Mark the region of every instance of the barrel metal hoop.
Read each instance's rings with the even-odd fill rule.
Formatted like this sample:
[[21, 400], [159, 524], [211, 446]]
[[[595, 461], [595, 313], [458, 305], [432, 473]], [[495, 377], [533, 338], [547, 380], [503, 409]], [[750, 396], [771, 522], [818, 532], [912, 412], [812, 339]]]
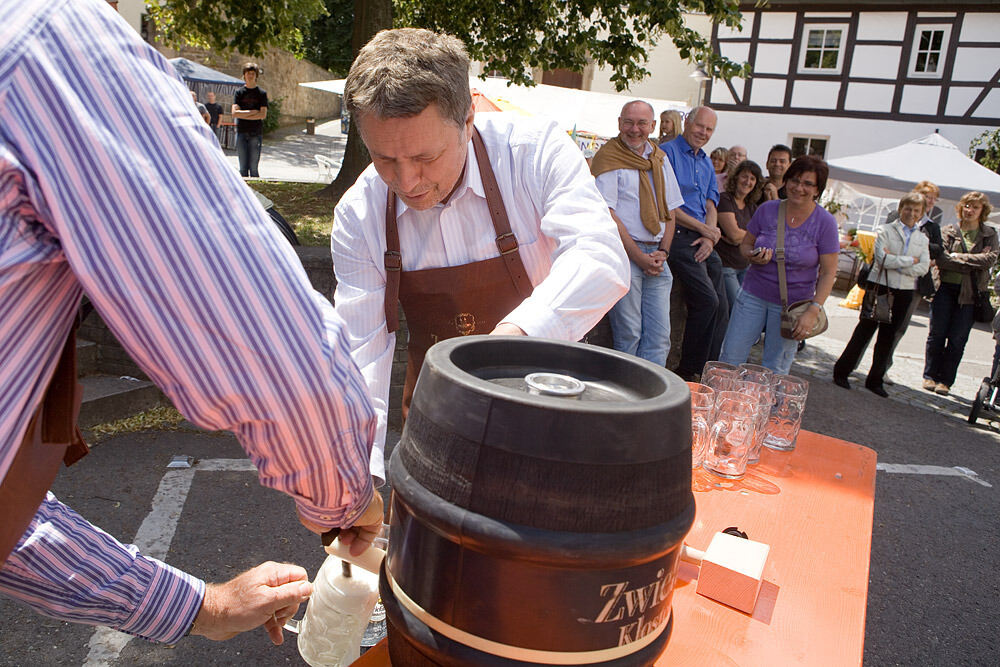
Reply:
[[492, 641], [467, 632], [453, 626], [430, 614], [405, 593], [395, 580], [388, 567], [383, 567], [385, 576], [397, 600], [406, 610], [432, 630], [451, 640], [479, 651], [507, 659], [550, 665], [574, 665], [591, 664], [620, 659], [630, 656], [652, 644], [669, 625], [672, 611], [665, 616], [657, 628], [633, 642], [621, 646], [598, 650], [578, 652], [558, 652], [524, 648]]

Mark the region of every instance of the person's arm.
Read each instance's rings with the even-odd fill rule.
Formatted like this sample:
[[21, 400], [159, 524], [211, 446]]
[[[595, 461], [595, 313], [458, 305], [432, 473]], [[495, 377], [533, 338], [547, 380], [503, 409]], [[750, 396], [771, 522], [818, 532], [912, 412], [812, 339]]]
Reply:
[[232, 108], [232, 113], [233, 117], [245, 120], [262, 120], [266, 118], [267, 112], [267, 107], [263, 107], [258, 110], [242, 110], [235, 103]]
[[661, 251], [648, 254], [641, 251], [628, 232], [624, 224], [613, 209], [608, 209], [618, 228], [620, 237], [629, 260], [641, 268], [645, 274], [653, 276], [662, 273], [663, 263], [667, 255]]
[[740, 245], [745, 235], [745, 230], [740, 229], [737, 222], [735, 213], [727, 211], [720, 211], [718, 214], [718, 224], [723, 236], [723, 241], [735, 245]]
[[384, 216], [385, 187], [368, 186], [360, 196], [350, 191], [335, 208], [331, 245], [334, 272], [337, 280], [334, 302], [338, 313], [344, 319], [353, 359], [364, 379], [377, 417], [377, 425], [371, 457], [370, 470], [379, 486], [385, 479], [384, 455], [391, 370], [397, 335], [387, 331], [384, 310], [386, 275], [384, 264], [385, 241]]
[[[886, 252], [889, 245], [889, 234], [896, 235], [896, 231], [892, 227], [882, 226], [878, 232], [874, 249], [872, 269], [873, 273], [881, 272], [883, 265], [886, 270], [910, 270], [914, 264], [914, 257], [909, 254], [900, 254]], [[914, 234], [920, 233], [914, 229]]]
[[[18, 158], [32, 178], [26, 200], [36, 204], [38, 218], [58, 244], [73, 283], [62, 291], [82, 288], [122, 346], [190, 421], [207, 430], [232, 430], [258, 469], [261, 484], [292, 496], [302, 517], [324, 528], [352, 526], [374, 499], [368, 461], [376, 421], [361, 375], [352, 362], [343, 323], [329, 302], [313, 290], [297, 256], [217, 147], [199, 127], [177, 125], [175, 118], [190, 115], [190, 96], [163, 58], [123, 28], [107, 39], [98, 35], [111, 29], [89, 7], [61, 6], [84, 23], [93, 18], [94, 30], [61, 31], [73, 21], [57, 22], [43, 36], [55, 43], [80, 44], [73, 63], [59, 50], [47, 51], [29, 92], [11, 88], [9, 94], [53, 101], [81, 84], [90, 90], [79, 119], [54, 133], [44, 131], [44, 114], [16, 118], [26, 136], [48, 136], [46, 145], [20, 144]], [[134, 89], [140, 125], [123, 121], [114, 102], [125, 80]], [[53, 156], [82, 154], [101, 169], [65, 170]], [[116, 62], [114, 76], [106, 76], [105, 63]]]
[[135, 546], [124, 545], [83, 518], [48, 493], [21, 540], [0, 570], [0, 593], [20, 601], [41, 614], [69, 622], [106, 626], [153, 641], [175, 644], [188, 632], [219, 640], [264, 625], [274, 644], [282, 643], [281, 627], [312, 593], [306, 570], [292, 564], [264, 563], [223, 584], [207, 584], [154, 558], [142, 555]]
[[908, 270], [910, 275], [917, 278], [926, 274], [930, 267], [930, 263], [929, 248], [927, 244], [921, 244], [919, 253], [914, 259], [914, 264]]
[[518, 326], [529, 335], [566, 340], [580, 340], [628, 290], [631, 270], [617, 227], [578, 147], [553, 122], [538, 132], [540, 136], [530, 145], [522, 145], [514, 155], [515, 173], [541, 215], [540, 232], [555, 243], [549, 274], [536, 285], [531, 295], [502, 320]]
[[957, 252], [953, 253], [945, 252], [939, 257], [937, 264], [940, 270], [954, 271], [961, 273], [969, 273], [973, 271], [990, 269], [996, 263], [998, 255], [996, 244], [996, 238], [994, 235], [991, 245], [984, 245], [980, 252]]
[[705, 223], [695, 218], [680, 207], [674, 211], [676, 222], [681, 226], [696, 231], [703, 236], [709, 239], [713, 244], [722, 236], [717, 226], [710, 227]]
[[803, 340], [808, 332], [812, 330], [819, 316], [819, 312], [830, 294], [836, 279], [836, 275], [839, 256], [839, 252], [835, 253], [827, 253], [819, 255], [819, 268], [815, 294], [811, 305], [796, 321], [793, 331], [793, 337], [798, 340]]

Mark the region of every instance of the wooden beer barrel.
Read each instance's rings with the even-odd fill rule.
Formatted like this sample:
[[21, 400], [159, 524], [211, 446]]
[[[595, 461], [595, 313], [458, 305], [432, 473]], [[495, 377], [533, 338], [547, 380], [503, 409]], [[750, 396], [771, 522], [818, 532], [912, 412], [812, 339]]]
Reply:
[[692, 525], [690, 397], [686, 386], [676, 375], [636, 357], [589, 345], [518, 337], [469, 336], [441, 342], [429, 350], [420, 374], [402, 438], [391, 458], [389, 472], [393, 493], [389, 551], [379, 584], [387, 613], [390, 655], [394, 665], [651, 665], [668, 640], [672, 623], [670, 603], [682, 540]]

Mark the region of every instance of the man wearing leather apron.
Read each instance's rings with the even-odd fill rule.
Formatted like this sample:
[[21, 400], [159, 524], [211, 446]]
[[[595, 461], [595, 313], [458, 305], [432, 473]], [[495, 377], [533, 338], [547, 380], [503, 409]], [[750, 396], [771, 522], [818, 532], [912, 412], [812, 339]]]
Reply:
[[354, 358], [366, 379], [379, 420], [371, 467], [373, 476], [384, 481], [383, 452], [398, 304], [402, 305], [409, 329], [408, 364], [403, 399], [404, 419], [425, 351], [437, 341], [456, 336], [475, 334], [525, 335], [579, 341], [628, 289], [629, 269], [617, 229], [577, 146], [553, 123], [495, 113], [474, 114], [469, 83], [469, 58], [458, 39], [417, 28], [381, 31], [361, 50], [346, 78], [344, 100], [374, 161], [337, 205], [332, 242], [333, 260], [337, 281], [334, 306], [347, 323]]
[[76, 380], [74, 321], [84, 292], [129, 354], [192, 422], [207, 430], [233, 430], [259, 469], [262, 483], [294, 497], [301, 522], [319, 534], [334, 526], [368, 541], [382, 519], [381, 497], [374, 492], [368, 466], [376, 419], [335, 311], [312, 288], [295, 254], [227, 161], [172, 67], [102, 0], [41, 3], [0, 3], [0, 593], [44, 614], [72, 622], [107, 626], [154, 641], [174, 643], [189, 632], [220, 640], [263, 624], [274, 642], [281, 643], [281, 626], [311, 591], [304, 568], [268, 562], [224, 584], [212, 585], [121, 543], [83, 519], [48, 491], [62, 462], [73, 463], [87, 452], [75, 423], [82, 395]]

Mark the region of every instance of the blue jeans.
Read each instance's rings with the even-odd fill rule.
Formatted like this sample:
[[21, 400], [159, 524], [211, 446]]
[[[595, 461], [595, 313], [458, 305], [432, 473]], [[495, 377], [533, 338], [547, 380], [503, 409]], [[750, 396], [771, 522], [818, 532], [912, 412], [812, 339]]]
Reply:
[[935, 295], [931, 304], [931, 315], [928, 336], [925, 349], [925, 365], [923, 377], [950, 387], [954, 383], [969, 335], [974, 324], [974, 309], [971, 304], [961, 305], [957, 302], [961, 285], [942, 283]]
[[764, 329], [765, 334], [762, 365], [777, 373], [788, 374], [796, 354], [798, 341], [790, 339], [786, 339], [781, 336], [781, 304], [768, 302], [741, 289], [734, 306], [722, 346], [720, 361], [736, 365], [746, 362], [752, 347]]
[[722, 271], [722, 275], [729, 304], [730, 314], [731, 314], [742, 285], [743, 280], [749, 268], [737, 269], [723, 266]]
[[[662, 272], [657, 276], [648, 276], [635, 263], [630, 262], [631, 282], [629, 291], [612, 308], [609, 313], [614, 349], [637, 356], [660, 366], [665, 366], [670, 346], [670, 296], [673, 279], [669, 267], [664, 263]], [[656, 250], [658, 244], [637, 242], [638, 248], [648, 255]]]
[[246, 177], [259, 177], [258, 166], [261, 152], [262, 142], [262, 136], [243, 133], [237, 133], [237, 141], [236, 145], [239, 163], [239, 168], [241, 176]]

